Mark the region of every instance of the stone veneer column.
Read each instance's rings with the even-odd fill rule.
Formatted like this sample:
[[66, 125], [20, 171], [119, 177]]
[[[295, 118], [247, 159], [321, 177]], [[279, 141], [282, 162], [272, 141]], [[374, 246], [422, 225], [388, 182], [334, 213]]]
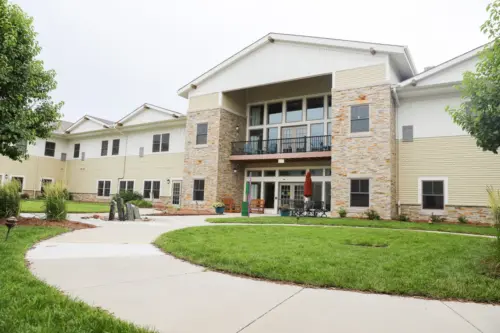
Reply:
[[[192, 111], [188, 112], [185, 136], [185, 149], [182, 196], [182, 207], [197, 207], [210, 208], [213, 203], [225, 196], [232, 196], [236, 202], [241, 202], [243, 190], [244, 177], [241, 168], [234, 174], [232, 164], [229, 158], [231, 154], [231, 141], [242, 141], [246, 128], [246, 119], [224, 109], [209, 109], [211, 110]], [[197, 205], [193, 198], [193, 187], [195, 178], [205, 178], [205, 191], [204, 202]], [[196, 132], [198, 123], [208, 123], [208, 132], [207, 145], [196, 146]], [[235, 130], [239, 125], [239, 131]]]
[[[332, 89], [332, 110], [333, 114], [332, 139], [332, 216], [338, 216], [337, 210], [343, 206], [348, 212], [348, 216], [359, 217], [369, 208], [350, 208], [350, 178], [370, 178], [370, 207], [376, 210], [384, 220], [396, 216], [396, 165], [395, 116], [390, 87], [388, 84], [358, 88], [339, 90]], [[370, 132], [362, 133], [350, 133], [350, 106], [369, 104], [370, 126]]]

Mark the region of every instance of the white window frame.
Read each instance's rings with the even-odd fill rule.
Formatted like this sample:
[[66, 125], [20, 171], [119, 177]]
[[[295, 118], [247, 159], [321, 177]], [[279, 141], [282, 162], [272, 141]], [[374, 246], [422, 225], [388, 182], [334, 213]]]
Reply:
[[[171, 140], [172, 136], [170, 132], [166, 132], [164, 133], [157, 133], [153, 134], [152, 141], [151, 150], [152, 154], [157, 154], [166, 153], [170, 152], [171, 144]], [[159, 150], [158, 152], [154, 152], [153, 149], [154, 141], [154, 137], [155, 135], [159, 135], [160, 137], [160, 145]], [[169, 137], [168, 146], [168, 150], [164, 151], [161, 150], [162, 146], [162, 140], [164, 135], [168, 135]]]
[[[419, 177], [417, 187], [418, 185], [418, 197], [417, 201], [420, 206], [421, 213], [430, 215], [432, 214], [436, 215], [440, 215], [444, 214], [446, 210], [446, 206], [448, 205], [448, 177], [444, 176], [426, 176], [422, 177]], [[430, 209], [424, 209], [423, 206], [422, 193], [423, 195], [423, 189], [422, 182], [424, 181], [443, 181], [444, 202], [444, 206], [442, 210]]]
[[23, 175], [10, 175], [9, 181], [10, 180], [11, 182], [14, 177], [21, 178], [23, 178], [22, 186], [21, 190], [21, 194], [25, 189], [26, 185], [26, 177]]
[[[42, 156], [46, 157], [50, 157], [55, 158], [56, 156], [57, 149], [57, 145], [56, 141], [45, 140], [47, 141], [45, 141], [44, 150], [44, 155]], [[53, 143], [54, 145], [54, 154], [53, 156], [49, 155], [46, 154], [47, 144], [48, 143]]]
[[[136, 191], [135, 181], [136, 183], [135, 179], [119, 179], [118, 184], [117, 193], [121, 192], [120, 191], [120, 186], [121, 182], [127, 182], [132, 181], [133, 183], [133, 188], [132, 192]], [[126, 188], [126, 191], [128, 191], [128, 188]]]
[[[348, 193], [349, 197], [349, 206], [348, 211], [351, 212], [364, 212], [372, 207], [372, 192], [373, 180], [374, 178], [370, 175], [366, 175], [360, 174], [352, 175], [348, 174], [347, 178], [349, 183], [349, 189]], [[361, 207], [351, 206], [351, 181], [353, 180], [368, 180], [369, 182], [369, 203], [367, 207]]]
[[[142, 195], [143, 195], [145, 200], [153, 201], [154, 200], [161, 200], [161, 199], [163, 192], [163, 182], [160, 180], [162, 179], [144, 179], [143, 182]], [[154, 182], [156, 181], [160, 182], [160, 187], [159, 198], [157, 199], [153, 198], [153, 182]], [[151, 182], [151, 193], [150, 198], [146, 198], [144, 195], [145, 183], [146, 182], [149, 181]]]
[[[97, 198], [101, 198], [105, 199], [110, 198], [112, 197], [114, 193], [112, 191], [112, 180], [110, 179], [98, 179], [96, 182], [96, 196]], [[98, 193], [99, 181], [105, 181], [103, 182], [109, 181], [110, 183], [110, 195], [108, 196], [99, 196]], [[104, 183], [103, 194], [104, 194], [105, 185]]]
[[[372, 124], [372, 107], [370, 103], [358, 103], [354, 104], [348, 105], [349, 109], [348, 110], [348, 122], [349, 130], [348, 128], [349, 137], [363, 137], [372, 136], [372, 130], [371, 132]], [[368, 131], [364, 132], [351, 132], [352, 127], [351, 120], [352, 111], [352, 107], [360, 106], [364, 106], [362, 105], [367, 105], [368, 107], [368, 113], [369, 127]], [[333, 122], [332, 124], [332, 132], [333, 130]], [[332, 103], [332, 107], [333, 109], [333, 105]]]
[[[312, 124], [320, 123], [324, 124], [323, 135], [327, 135], [327, 123], [332, 121], [332, 119], [328, 118], [328, 113], [327, 102], [328, 96], [331, 96], [331, 92], [326, 92], [322, 93], [319, 93], [307, 95], [303, 95], [291, 97], [248, 103], [246, 110], [247, 118], [246, 141], [248, 141], [250, 136], [250, 130], [263, 129], [263, 140], [268, 140], [268, 128], [278, 128], [278, 135], [277, 140], [281, 139], [282, 127], [299, 126], [304, 124], [307, 128], [307, 136], [310, 137], [310, 129]], [[324, 101], [323, 106], [323, 118], [318, 120], [307, 120], [307, 99], [312, 98], [317, 98], [322, 96]], [[286, 102], [294, 100], [302, 100], [302, 121], [286, 122]], [[280, 123], [268, 124], [268, 104], [282, 103], [282, 118]], [[250, 108], [257, 105], [264, 105], [264, 120], [263, 125], [250, 126]]]
[[[199, 176], [195, 176], [194, 178], [193, 176], [193, 186], [191, 194], [192, 194], [192, 201], [200, 203], [204, 203], [206, 200], [206, 177]], [[204, 186], [204, 200], [195, 200], [194, 197], [194, 181], [196, 180], [203, 180], [205, 181]]]
[[53, 184], [55, 182], [54, 178], [48, 177], [42, 177], [44, 176], [40, 177], [39, 186], [40, 184], [39, 189], [40, 192], [42, 189], [42, 184], [43, 180], [51, 180], [51, 184]]
[[[208, 140], [209, 122], [207, 121], [203, 121], [195, 124], [195, 134], [194, 143], [195, 143], [194, 147], [197, 148], [208, 147]], [[206, 124], [207, 126], [207, 132], [206, 134], [207, 138], [207, 142], [203, 144], [199, 144], [197, 143], [198, 133], [198, 126], [203, 124]]]

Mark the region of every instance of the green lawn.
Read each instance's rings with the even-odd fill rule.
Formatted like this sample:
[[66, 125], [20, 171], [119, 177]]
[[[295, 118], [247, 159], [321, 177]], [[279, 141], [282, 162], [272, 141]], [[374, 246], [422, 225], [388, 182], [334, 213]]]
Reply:
[[214, 227], [198, 227], [178, 230], [164, 234], [155, 241], [156, 245], [177, 257], [214, 269], [265, 279], [290, 282], [321, 287], [333, 287], [391, 294], [421, 296], [440, 299], [456, 299], [500, 303], [500, 280], [482, 274], [482, 260], [492, 253], [494, 240], [487, 238], [431, 233], [419, 233], [397, 230], [341, 228], [323, 228], [280, 226], [218, 226]]
[[273, 217], [268, 216], [266, 217], [254, 217], [216, 218], [210, 218], [206, 219], [207, 222], [216, 223], [240, 223], [263, 224], [290, 224], [313, 225], [326, 225], [347, 226], [370, 227], [378, 228], [401, 229], [426, 230], [437, 231], [486, 235], [496, 235], [496, 229], [491, 226], [478, 226], [462, 224], [448, 224], [436, 223], [432, 224], [412, 222], [386, 221], [385, 220], [377, 221], [362, 219], [342, 218], [323, 218], [303, 217], [298, 220], [294, 217]]
[[104, 310], [91, 307], [82, 302], [73, 300], [65, 296], [56, 289], [45, 284], [34, 277], [27, 268], [24, 257], [25, 253], [33, 244], [42, 239], [54, 236], [63, 232], [62, 228], [34, 227], [19, 226], [13, 230], [7, 242], [2, 241], [6, 227], [0, 226], [0, 239], [0, 332], [19, 333], [34, 333], [67, 332], [77, 333], [112, 332], [142, 333], [151, 332], [115, 318]]
[[[69, 213], [102, 213], [109, 212], [109, 203], [91, 203], [85, 202], [67, 201], [67, 208]], [[21, 212], [26, 213], [44, 213], [44, 200], [21, 200]]]

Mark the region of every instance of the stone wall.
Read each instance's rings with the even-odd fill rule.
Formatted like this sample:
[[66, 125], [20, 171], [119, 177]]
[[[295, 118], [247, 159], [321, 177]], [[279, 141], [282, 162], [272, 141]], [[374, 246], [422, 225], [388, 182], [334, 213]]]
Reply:
[[[244, 177], [240, 168], [237, 173], [233, 173], [233, 166], [229, 159], [231, 152], [231, 142], [243, 140], [246, 129], [246, 119], [223, 109], [204, 110], [188, 112], [185, 136], [185, 148], [183, 182], [182, 196], [183, 195], [182, 207], [193, 207], [210, 208], [213, 203], [220, 200], [224, 196], [231, 196], [238, 202], [242, 199]], [[205, 193], [203, 202], [194, 202], [193, 197], [194, 179], [205, 179]], [[196, 145], [196, 132], [198, 123], [208, 123], [208, 136], [206, 145]], [[239, 125], [239, 132], [235, 129]]]
[[[396, 216], [396, 164], [395, 121], [394, 109], [389, 85], [379, 85], [359, 88], [332, 91], [332, 110], [333, 114], [332, 129], [332, 216], [338, 216], [337, 212], [340, 207], [344, 207], [348, 212], [348, 216], [355, 217], [361, 216], [369, 208], [350, 208], [350, 180], [358, 178], [370, 178], [370, 207], [376, 210], [382, 218], [387, 219]], [[350, 133], [350, 106], [369, 104], [370, 131], [365, 133]]]
[[[489, 208], [481, 206], [446, 206], [443, 215], [439, 215], [446, 218], [446, 221], [453, 222], [457, 222], [460, 216], [465, 216], [469, 222], [474, 223], [486, 223], [493, 224], [494, 222]], [[424, 213], [421, 208], [421, 205], [412, 205], [404, 204], [400, 206], [401, 214], [407, 215], [411, 220], [416, 221], [425, 221], [430, 219], [430, 215], [428, 213]]]
[[96, 193], [74, 193], [72, 192], [73, 197], [73, 201], [93, 202], [110, 202], [112, 198], [112, 195], [108, 198], [98, 198]]

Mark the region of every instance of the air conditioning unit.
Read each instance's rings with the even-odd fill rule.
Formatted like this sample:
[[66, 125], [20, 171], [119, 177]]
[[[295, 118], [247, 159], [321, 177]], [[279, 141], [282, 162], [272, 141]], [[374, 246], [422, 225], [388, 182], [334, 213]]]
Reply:
[[66, 161], [67, 157], [67, 154], [65, 153], [61, 153], [61, 157], [60, 160], [62, 161]]

